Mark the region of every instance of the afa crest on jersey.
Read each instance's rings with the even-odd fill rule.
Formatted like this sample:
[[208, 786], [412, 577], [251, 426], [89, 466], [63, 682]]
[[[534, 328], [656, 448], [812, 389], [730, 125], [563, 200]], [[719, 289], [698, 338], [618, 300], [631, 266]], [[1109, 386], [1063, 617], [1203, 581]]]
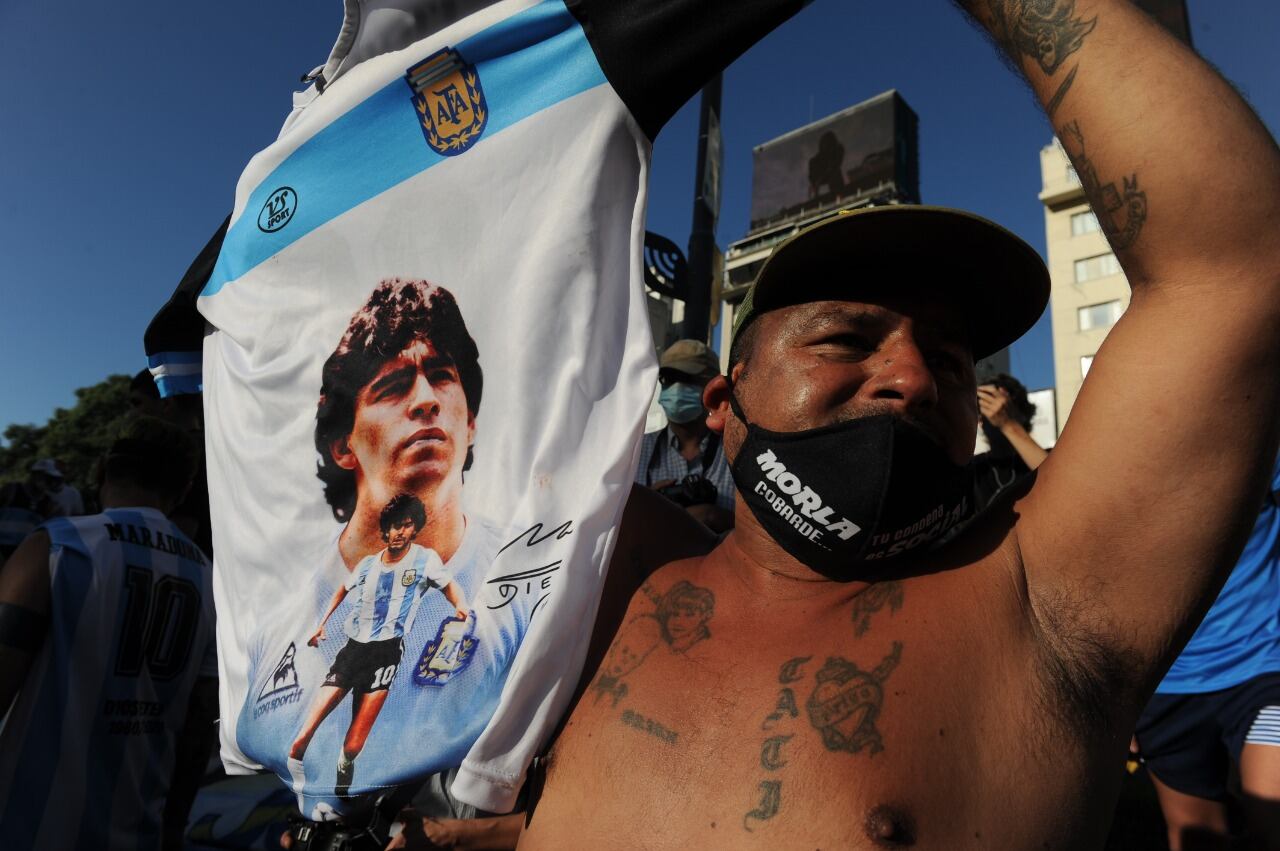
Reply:
[[411, 568], [403, 572], [401, 579], [401, 584], [405, 587], [410, 587], [416, 582], [417, 576], [417, 571]]
[[404, 77], [413, 93], [413, 101], [426, 142], [436, 152], [445, 156], [459, 155], [469, 149], [483, 133], [489, 117], [488, 108], [478, 72], [474, 66], [465, 62], [456, 50], [447, 47], [408, 69]]
[[474, 634], [474, 622], [471, 618], [465, 621], [454, 618], [447, 618], [441, 622], [435, 638], [426, 644], [414, 672], [414, 680], [418, 685], [442, 686], [471, 663], [479, 640]]

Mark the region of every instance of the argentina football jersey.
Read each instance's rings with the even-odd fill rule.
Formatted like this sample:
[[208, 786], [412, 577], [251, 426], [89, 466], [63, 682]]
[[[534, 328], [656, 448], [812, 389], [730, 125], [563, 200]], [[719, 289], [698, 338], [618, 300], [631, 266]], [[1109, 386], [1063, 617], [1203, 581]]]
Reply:
[[209, 566], [199, 549], [157, 509], [112, 508], [102, 514], [50, 520], [41, 528], [49, 534], [51, 610], [49, 630], [14, 704], [0, 728], [0, 846], [6, 849], [101, 848], [160, 848], [164, 804], [177, 757], [177, 745], [197, 678], [218, 676], [214, 639], [213, 598]]
[[[148, 357], [162, 394], [203, 392], [223, 666], [221, 753], [230, 772], [270, 769], [299, 791], [307, 816], [354, 814], [391, 787], [460, 765], [452, 795], [494, 813], [511, 809], [530, 765], [571, 700], [627, 493], [656, 371], [641, 269], [651, 138], [683, 102], [745, 49], [804, 5], [803, 0], [744, 0], [731, 10], [700, 0], [505, 0], [444, 5], [422, 0], [365, 7], [352, 1], [334, 51], [307, 90], [297, 94], [280, 136], [245, 166], [230, 215], [147, 332]], [[439, 557], [447, 584], [422, 591], [431, 567], [377, 570], [365, 561], [390, 547], [396, 532], [383, 513], [414, 501], [414, 546]], [[341, 742], [352, 718], [376, 697], [384, 703], [352, 770]], [[341, 691], [345, 697], [315, 729], [307, 726], [306, 708]], [[369, 647], [346, 651], [348, 622]]]
[[403, 637], [405, 631], [411, 628], [414, 615], [423, 596], [433, 588], [443, 588], [448, 580], [438, 554], [413, 544], [408, 556], [395, 565], [384, 565], [376, 554], [364, 558], [355, 572], [354, 582], [348, 590], [359, 590], [359, 600], [346, 625], [345, 631], [350, 639], [363, 642]]

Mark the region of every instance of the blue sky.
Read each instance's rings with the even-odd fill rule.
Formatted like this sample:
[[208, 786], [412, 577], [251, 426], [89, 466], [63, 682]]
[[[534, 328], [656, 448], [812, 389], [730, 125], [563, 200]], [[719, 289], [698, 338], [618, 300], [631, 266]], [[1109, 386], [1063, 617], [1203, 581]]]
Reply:
[[[56, 406], [72, 404], [74, 389], [145, 365], [140, 338], [147, 323], [232, 204], [235, 182], [245, 162], [274, 138], [302, 74], [325, 60], [341, 20], [341, 0], [284, 3], [279, 0], [105, 4], [71, 0], [63, 3], [0, 3], [0, 219], [0, 430], [12, 422], [44, 422]], [[722, 121], [725, 144], [724, 201], [718, 236], [722, 247], [745, 234], [749, 209], [752, 146], [893, 87], [899, 90], [920, 117], [921, 192], [925, 202], [968, 208], [1004, 224], [1044, 252], [1038, 152], [1052, 134], [1024, 87], [944, 0], [899, 0], [876, 4], [819, 0], [759, 44], [726, 73]], [[1268, 0], [1189, 0], [1193, 39], [1198, 50], [1244, 91], [1274, 134], [1280, 127], [1280, 76], [1274, 64], [1280, 5]], [[685, 245], [690, 228], [697, 112], [691, 103], [669, 124], [655, 146], [648, 227]], [[1013, 351], [1013, 371], [1032, 388], [1053, 384], [1047, 317]]]

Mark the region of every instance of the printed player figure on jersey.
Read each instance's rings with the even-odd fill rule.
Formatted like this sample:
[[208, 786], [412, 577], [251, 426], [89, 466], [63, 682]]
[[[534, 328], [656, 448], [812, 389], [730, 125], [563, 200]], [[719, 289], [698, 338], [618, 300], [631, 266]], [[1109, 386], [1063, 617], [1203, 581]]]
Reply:
[[471, 615], [462, 587], [451, 580], [437, 552], [412, 543], [427, 522], [423, 502], [410, 494], [401, 494], [392, 499], [380, 513], [380, 526], [387, 548], [364, 558], [345, 584], [339, 586], [308, 645], [316, 648], [325, 637], [325, 623], [350, 592], [356, 591], [356, 603], [344, 627], [349, 640], [339, 652], [291, 748], [288, 762], [295, 792], [301, 793], [306, 782], [302, 759], [315, 732], [349, 692], [353, 695], [352, 719], [337, 762], [335, 794], [346, 797], [352, 781], [355, 757], [360, 753], [383, 706], [403, 655], [405, 633], [410, 630], [421, 600], [431, 589], [439, 589], [456, 611], [456, 619], [464, 624]]

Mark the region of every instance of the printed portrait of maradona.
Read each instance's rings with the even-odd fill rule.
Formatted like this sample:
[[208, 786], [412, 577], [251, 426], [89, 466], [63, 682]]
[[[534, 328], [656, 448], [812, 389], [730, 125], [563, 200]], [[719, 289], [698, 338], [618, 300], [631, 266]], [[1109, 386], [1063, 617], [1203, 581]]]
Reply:
[[[338, 527], [312, 561], [313, 584], [303, 592], [308, 605], [293, 607], [289, 624], [266, 626], [251, 648], [249, 691], [235, 732], [242, 750], [293, 786], [305, 815], [316, 805], [325, 816], [356, 810], [381, 787], [404, 783], [458, 765], [491, 716], [530, 615], [525, 604], [486, 606], [485, 573], [503, 543], [503, 530], [466, 508], [464, 482], [475, 466], [483, 381], [479, 351], [451, 291], [423, 280], [388, 279], [380, 283], [354, 315], [322, 371], [314, 438], [324, 499]], [[297, 680], [292, 700], [282, 683]]]

